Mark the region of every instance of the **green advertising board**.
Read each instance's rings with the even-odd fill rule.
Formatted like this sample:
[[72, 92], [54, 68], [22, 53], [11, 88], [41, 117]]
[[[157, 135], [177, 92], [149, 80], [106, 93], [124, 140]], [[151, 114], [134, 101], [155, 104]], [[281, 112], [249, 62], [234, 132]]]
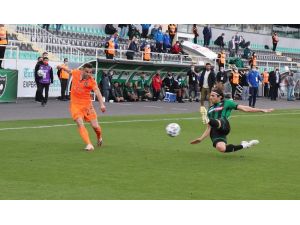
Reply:
[[5, 102], [16, 102], [17, 97], [18, 77], [18, 71], [16, 70], [0, 69], [0, 103]]

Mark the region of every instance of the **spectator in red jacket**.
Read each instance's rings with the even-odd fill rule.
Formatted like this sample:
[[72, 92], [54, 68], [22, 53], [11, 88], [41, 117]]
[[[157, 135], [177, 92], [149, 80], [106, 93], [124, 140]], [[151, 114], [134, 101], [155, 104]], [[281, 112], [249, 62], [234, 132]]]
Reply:
[[160, 71], [158, 70], [156, 74], [153, 76], [152, 80], [153, 96], [153, 101], [157, 101], [159, 98], [161, 90], [162, 82], [162, 80], [160, 76]]
[[171, 53], [176, 54], [182, 54], [182, 49], [180, 45], [180, 42], [178, 41], [177, 40], [175, 44], [171, 49]]

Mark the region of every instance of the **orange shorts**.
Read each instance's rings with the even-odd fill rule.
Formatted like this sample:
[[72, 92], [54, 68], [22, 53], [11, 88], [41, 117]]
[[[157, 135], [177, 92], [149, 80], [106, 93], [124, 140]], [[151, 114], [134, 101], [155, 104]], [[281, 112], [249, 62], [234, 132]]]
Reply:
[[70, 106], [70, 112], [73, 119], [73, 120], [77, 120], [78, 118], [82, 118], [84, 121], [89, 122], [92, 120], [97, 119], [97, 115], [95, 110], [92, 104], [77, 104], [71, 103]]

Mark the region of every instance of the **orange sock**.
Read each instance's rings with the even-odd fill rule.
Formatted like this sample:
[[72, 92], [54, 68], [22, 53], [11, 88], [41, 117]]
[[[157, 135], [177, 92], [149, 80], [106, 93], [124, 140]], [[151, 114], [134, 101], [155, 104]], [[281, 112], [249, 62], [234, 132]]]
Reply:
[[91, 143], [88, 133], [87, 129], [83, 126], [81, 126], [78, 128], [81, 138], [82, 136], [83, 141], [87, 144], [91, 144]]
[[102, 130], [100, 126], [96, 128], [93, 128], [97, 136], [97, 140], [101, 138]]

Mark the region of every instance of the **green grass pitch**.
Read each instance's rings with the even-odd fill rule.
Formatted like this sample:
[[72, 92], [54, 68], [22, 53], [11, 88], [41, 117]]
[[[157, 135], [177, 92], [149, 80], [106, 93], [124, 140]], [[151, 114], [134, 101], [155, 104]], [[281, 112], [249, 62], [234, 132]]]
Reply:
[[[203, 143], [196, 145], [190, 145], [189, 141], [201, 135], [205, 128], [202, 124], [198, 114], [156, 115], [132, 116], [109, 116], [101, 118], [104, 141], [104, 146], [91, 154], [81, 150], [84, 145], [74, 125], [68, 126], [46, 127], [38, 129], [25, 128], [21, 129], [4, 130], [3, 128], [10, 128], [44, 126], [50, 126], [62, 124], [73, 124], [72, 119], [58, 119], [23, 121], [12, 121], [0, 122], [0, 199], [156, 199], [300, 199], [300, 142], [299, 138], [300, 130], [300, 110], [282, 110], [267, 114], [234, 112], [230, 120], [232, 129], [228, 139], [229, 143], [238, 144], [241, 140], [258, 139], [261, 143], [253, 148], [239, 151], [235, 153], [223, 154], [213, 148], [210, 139], [206, 139]], [[173, 139], [165, 134], [165, 126], [172, 122], [177, 122], [181, 127], [181, 134]], [[95, 141], [95, 135], [91, 128], [87, 125], [91, 139]]]

